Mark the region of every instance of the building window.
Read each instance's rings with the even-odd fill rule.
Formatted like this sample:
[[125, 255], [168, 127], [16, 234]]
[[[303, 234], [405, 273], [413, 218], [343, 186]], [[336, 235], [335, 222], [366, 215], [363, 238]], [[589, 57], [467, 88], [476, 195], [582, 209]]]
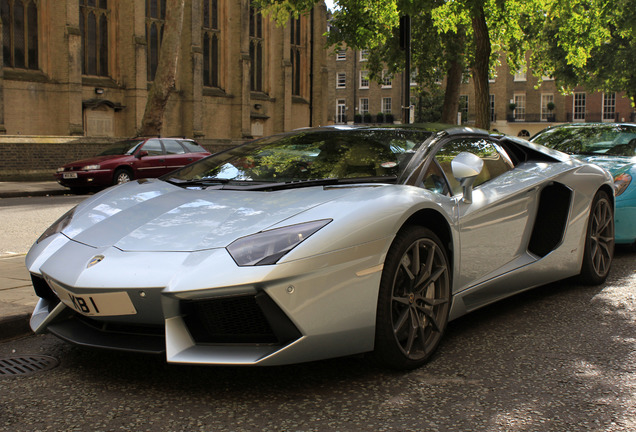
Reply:
[[392, 98], [390, 97], [384, 97], [386, 98], [382, 98], [382, 113], [387, 114], [393, 113], [392, 112]]
[[554, 104], [554, 94], [541, 94], [541, 121], [554, 121], [554, 116], [553, 112]]
[[367, 98], [360, 98], [359, 103], [359, 113], [363, 115], [369, 113], [369, 99]]
[[262, 12], [250, 5], [249, 15], [250, 19], [249, 26], [250, 46], [249, 51], [251, 64], [250, 79], [250, 89], [253, 91], [263, 92], [263, 75], [264, 62], [263, 51], [264, 47], [263, 24]]
[[338, 61], [342, 61], [346, 60], [346, 50], [342, 49], [344, 50], [338, 50], [336, 54], [336, 60]]
[[86, 75], [105, 76], [109, 76], [108, 63], [108, 22], [110, 13], [107, 0], [80, 0], [80, 25], [81, 41], [82, 63], [82, 74]]
[[0, 4], [0, 14], [3, 25], [3, 46], [4, 66], [16, 68], [38, 70], [38, 17], [37, 2], [30, 0], [2, 0]]
[[346, 115], [346, 102], [344, 99], [340, 99], [338, 100], [337, 101], [336, 122], [338, 124], [343, 124], [347, 122]]
[[616, 93], [603, 93], [603, 121], [613, 122], [616, 121]]
[[203, 0], [202, 10], [203, 16], [202, 30], [203, 46], [203, 85], [211, 87], [220, 87], [219, 76], [220, 48], [220, 37], [218, 0]]
[[364, 49], [360, 51], [360, 60], [361, 62], [366, 61], [368, 60], [369, 52], [369, 50], [368, 49]]
[[495, 102], [495, 95], [490, 93], [489, 98], [490, 122], [494, 122], [496, 121]]
[[346, 73], [344, 72], [338, 72], [337, 75], [336, 88], [342, 89], [346, 88]]
[[392, 76], [387, 70], [383, 70], [382, 75], [382, 88], [391, 88], [392, 86]]
[[413, 70], [410, 75], [410, 86], [416, 86], [418, 85], [417, 81], [418, 71], [417, 69], [415, 70]]
[[360, 71], [360, 89], [368, 89], [369, 87], [369, 72], [365, 70], [364, 71]]
[[290, 55], [292, 67], [292, 95], [299, 96], [301, 95], [301, 61], [303, 50], [301, 34], [301, 17], [297, 18], [291, 18], [290, 29]]
[[459, 114], [461, 114], [461, 123], [459, 124], [464, 124], [468, 122], [468, 110], [469, 102], [468, 95], [460, 95], [459, 100], [459, 104], [458, 108], [459, 110]]
[[517, 71], [516, 72], [514, 75], [514, 80], [515, 82], [520, 81], [525, 81], [527, 80], [526, 75], [526, 71], [522, 69]]
[[163, 32], [163, 27], [165, 22], [166, 0], [146, 0], [146, 31], [147, 53], [147, 77], [148, 81], [153, 81], [155, 77], [156, 71], [158, 65], [159, 53]]
[[573, 114], [573, 120], [578, 121], [584, 121], [586, 112], [586, 93], [582, 92], [574, 93]]
[[470, 81], [471, 72], [469, 68], [465, 68], [462, 74], [461, 81], [462, 84], [468, 84]]
[[525, 93], [523, 94], [515, 94], [514, 97], [515, 108], [514, 111], [514, 119], [517, 121], [525, 121], [526, 107], [526, 97]]

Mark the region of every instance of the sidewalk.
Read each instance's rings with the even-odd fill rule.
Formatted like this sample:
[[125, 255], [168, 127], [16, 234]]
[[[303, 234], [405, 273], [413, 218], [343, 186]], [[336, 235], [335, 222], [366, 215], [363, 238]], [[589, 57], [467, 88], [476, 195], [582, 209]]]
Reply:
[[[38, 299], [31, 284], [30, 276], [25, 266], [25, 255], [15, 255], [11, 256], [0, 257], [0, 341], [27, 334], [31, 332], [28, 321]], [[60, 195], [69, 193], [68, 189], [53, 181], [43, 181], [39, 182], [0, 182], [0, 199], [22, 197]]]
[[4, 182], [0, 181], [0, 198], [8, 198], [34, 196], [38, 196], [61, 195], [70, 193], [69, 189], [60, 185], [54, 181], [26, 182]]
[[39, 298], [35, 294], [32, 286], [30, 276], [25, 266], [25, 255], [15, 255], [17, 256], [0, 257], [0, 342], [4, 340], [29, 333], [30, 329], [28, 322], [31, 314]]

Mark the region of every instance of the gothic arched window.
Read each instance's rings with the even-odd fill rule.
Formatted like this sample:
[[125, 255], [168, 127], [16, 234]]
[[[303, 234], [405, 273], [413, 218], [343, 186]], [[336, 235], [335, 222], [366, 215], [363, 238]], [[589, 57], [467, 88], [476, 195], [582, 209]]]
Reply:
[[220, 87], [219, 74], [220, 46], [220, 38], [221, 34], [219, 26], [219, 15], [218, 0], [203, 0], [203, 21], [202, 25], [203, 49], [203, 86]]
[[80, 24], [82, 59], [82, 74], [86, 75], [109, 76], [109, 48], [108, 41], [109, 35], [108, 28], [110, 12], [108, 8], [108, 0], [80, 0]]
[[38, 70], [38, 0], [1, 0], [0, 5], [0, 13], [3, 25], [3, 52], [4, 66], [8, 67]]
[[166, 4], [166, 0], [146, 0], [146, 30], [147, 52], [147, 78], [149, 82], [154, 80], [158, 64], [159, 54], [163, 32], [163, 27], [165, 22]]

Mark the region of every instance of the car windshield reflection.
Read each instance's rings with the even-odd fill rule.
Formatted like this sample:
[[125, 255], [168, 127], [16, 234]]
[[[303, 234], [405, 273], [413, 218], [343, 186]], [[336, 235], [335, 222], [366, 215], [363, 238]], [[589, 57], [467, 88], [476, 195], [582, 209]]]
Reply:
[[213, 156], [185, 168], [170, 175], [170, 181], [214, 181], [212, 180], [251, 182], [300, 182], [310, 180], [384, 178], [395, 180], [404, 170], [412, 157], [423, 142], [432, 135], [428, 132], [414, 131], [359, 130], [343, 134], [337, 131], [323, 131], [302, 132], [276, 136], [259, 140]]

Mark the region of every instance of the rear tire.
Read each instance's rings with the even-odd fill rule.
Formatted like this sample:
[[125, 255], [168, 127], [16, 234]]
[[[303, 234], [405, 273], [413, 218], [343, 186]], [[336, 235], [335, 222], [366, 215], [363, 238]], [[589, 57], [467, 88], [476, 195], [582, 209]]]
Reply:
[[586, 234], [585, 247], [581, 270], [577, 280], [581, 283], [588, 285], [599, 285], [605, 281], [609, 273], [614, 253], [614, 213], [612, 203], [607, 193], [603, 191], [598, 191], [595, 196], [591, 207]]
[[423, 365], [434, 352], [439, 344], [447, 325], [450, 306], [451, 274], [445, 249], [437, 236], [429, 229], [418, 226], [408, 226], [399, 232], [388, 252], [381, 279], [376, 321], [375, 356], [380, 363], [395, 369], [412, 369]]

